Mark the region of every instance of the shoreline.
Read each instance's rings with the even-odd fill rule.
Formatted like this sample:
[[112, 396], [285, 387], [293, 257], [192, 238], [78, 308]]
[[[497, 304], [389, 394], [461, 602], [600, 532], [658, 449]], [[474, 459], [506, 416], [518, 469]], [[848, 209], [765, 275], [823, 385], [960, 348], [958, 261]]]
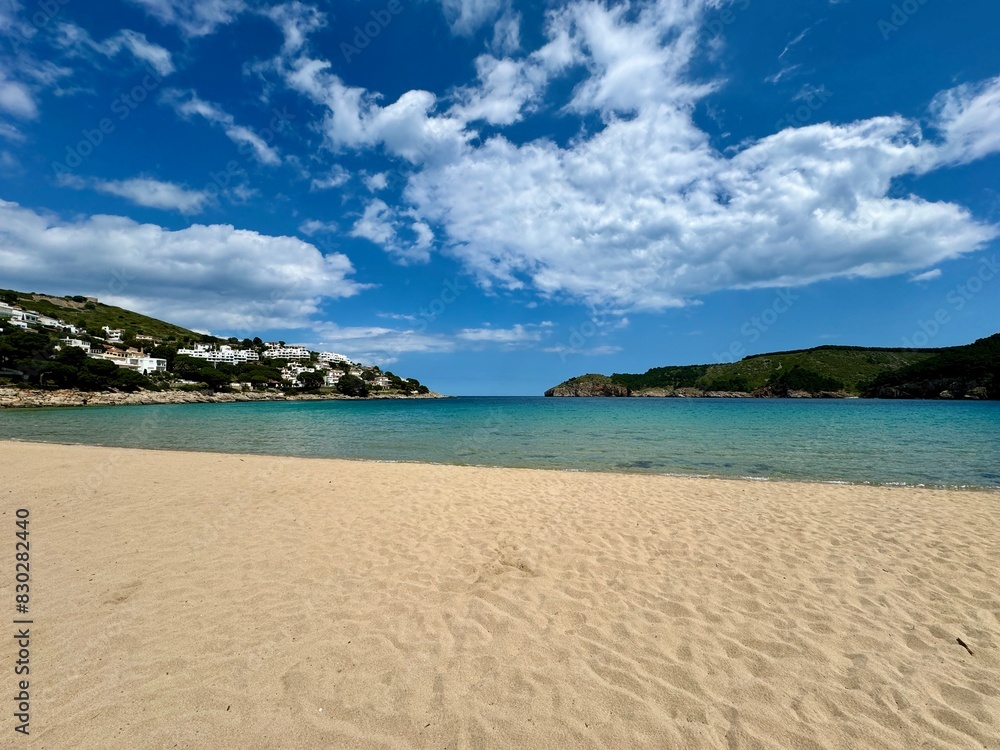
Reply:
[[[997, 746], [1000, 732], [1000, 598], [992, 573], [1000, 536], [995, 494], [506, 469], [4, 442], [2, 519], [13, 528], [18, 508], [30, 513], [31, 567], [31, 735], [41, 747], [145, 750], [164, 747], [637, 747], [884, 748]], [[13, 575], [0, 578], [0, 598], [13, 603]], [[16, 643], [9, 638], [1, 657], [12, 660]]]
[[281, 460], [290, 459], [309, 461], [329, 461], [381, 465], [404, 465], [504, 471], [537, 471], [561, 474], [608, 477], [647, 477], [701, 482], [739, 482], [757, 485], [785, 485], [809, 487], [851, 487], [884, 489], [893, 491], [966, 492], [1000, 495], [1000, 487], [970, 484], [954, 485], [938, 485], [922, 483], [856, 481], [829, 479], [805, 479], [703, 474], [684, 474], [669, 472], [618, 471], [549, 467], [507, 466], [491, 464], [452, 463], [414, 460], [340, 456], [326, 456], [295, 454], [229, 452], [216, 449], [209, 449], [126, 446], [108, 445], [14, 438], [0, 436], [0, 445], [42, 445], [175, 454], [230, 456]]
[[287, 394], [279, 392], [233, 392], [213, 393], [205, 391], [139, 391], [131, 393], [112, 391], [89, 392], [72, 389], [43, 390], [39, 389], [22, 389], [5, 387], [0, 389], [0, 409], [79, 407], [88, 406], [128, 406], [208, 403], [237, 403], [248, 402], [349, 400], [354, 401], [377, 400], [440, 399], [450, 397], [434, 392], [412, 395], [390, 394], [373, 394], [366, 397], [354, 397], [341, 394], [325, 394], [317, 393]]

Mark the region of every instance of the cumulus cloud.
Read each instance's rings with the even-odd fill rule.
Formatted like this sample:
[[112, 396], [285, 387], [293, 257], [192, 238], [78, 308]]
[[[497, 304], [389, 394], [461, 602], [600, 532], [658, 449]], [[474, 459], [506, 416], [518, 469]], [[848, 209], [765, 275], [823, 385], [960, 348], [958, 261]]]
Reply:
[[425, 262], [429, 260], [434, 238], [433, 232], [426, 222], [398, 212], [380, 199], [373, 199], [367, 205], [361, 218], [357, 220], [350, 232], [351, 236], [366, 239], [381, 247], [402, 262]]
[[355, 273], [349, 258], [340, 254], [323, 254], [312, 245], [295, 238], [270, 236], [225, 225], [195, 225], [174, 232], [154, 224], [141, 224], [125, 217], [100, 215], [68, 222], [6, 201], [0, 201], [0, 263], [8, 286], [42, 290], [57, 294], [94, 294], [106, 301], [190, 327], [215, 330], [261, 330], [271, 328], [300, 328], [310, 326], [323, 300], [354, 296], [367, 287], [349, 278]]
[[281, 158], [277, 151], [262, 138], [247, 127], [237, 124], [232, 116], [216, 105], [200, 99], [194, 91], [183, 92], [176, 89], [170, 89], [164, 92], [164, 101], [172, 106], [179, 115], [186, 118], [198, 116], [222, 128], [229, 139], [238, 145], [241, 151], [251, 154], [261, 163], [273, 166], [281, 163]]
[[[697, 80], [691, 72], [707, 0], [665, 0], [631, 8], [578, 1], [548, 14], [545, 45], [519, 59], [482, 56], [477, 62], [477, 84], [453, 92], [448, 110], [433, 92], [414, 90], [385, 105], [378, 94], [345, 84], [325, 61], [301, 58], [287, 69], [288, 85], [326, 107], [324, 127], [331, 149], [381, 147], [413, 165], [399, 206], [371, 200], [353, 231], [399, 256], [401, 219], [433, 229], [436, 242], [419, 247], [421, 260], [437, 246], [463, 262], [484, 287], [532, 288], [544, 296], [573, 298], [607, 310], [658, 309], [684, 305], [718, 290], [794, 286], [840, 277], [870, 278], [913, 273], [979, 249], [999, 235], [998, 227], [978, 221], [964, 207], [911, 195], [889, 197], [895, 180], [970, 161], [1000, 151], [1000, 78], [944, 92], [932, 103], [930, 129], [900, 116], [786, 128], [727, 153], [719, 153], [693, 118], [694, 104], [723, 83]], [[605, 125], [562, 146], [547, 140], [516, 143], [499, 134], [482, 139], [472, 126], [480, 121], [501, 127], [525, 117], [550, 80], [572, 70], [585, 72], [565, 103], [564, 112], [599, 117]]]
[[245, 0], [128, 0], [143, 8], [162, 24], [175, 26], [185, 35], [191, 37], [205, 36], [212, 33], [220, 26], [227, 25], [236, 19], [246, 8]]
[[428, 91], [409, 91], [392, 104], [385, 106], [379, 104], [380, 97], [362, 88], [347, 86], [340, 77], [329, 72], [330, 62], [302, 57], [285, 74], [287, 85], [327, 108], [323, 126], [327, 143], [333, 150], [368, 148], [381, 145], [390, 153], [413, 163], [447, 160], [457, 155], [469, 136], [464, 131], [464, 123], [460, 118], [431, 114], [437, 104], [437, 97]]
[[385, 189], [388, 184], [388, 178], [387, 173], [382, 172], [366, 176], [364, 179], [365, 186], [372, 192], [376, 192]]

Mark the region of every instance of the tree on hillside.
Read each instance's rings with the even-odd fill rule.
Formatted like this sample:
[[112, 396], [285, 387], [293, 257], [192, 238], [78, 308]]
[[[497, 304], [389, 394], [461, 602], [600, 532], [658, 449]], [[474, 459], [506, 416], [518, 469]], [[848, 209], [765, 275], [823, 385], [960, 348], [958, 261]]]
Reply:
[[303, 389], [309, 391], [316, 391], [324, 384], [324, 377], [321, 373], [313, 371], [311, 372], [307, 371], [299, 374], [298, 379]]
[[337, 384], [337, 391], [344, 395], [358, 397], [366, 397], [369, 392], [367, 384], [359, 377], [347, 374], [341, 377]]

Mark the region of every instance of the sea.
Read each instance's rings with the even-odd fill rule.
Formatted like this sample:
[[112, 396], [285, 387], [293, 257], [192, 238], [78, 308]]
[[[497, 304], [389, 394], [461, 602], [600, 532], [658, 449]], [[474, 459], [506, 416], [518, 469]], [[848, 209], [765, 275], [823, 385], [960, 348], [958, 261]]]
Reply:
[[934, 487], [1000, 489], [1000, 402], [859, 400], [462, 397], [414, 400], [307, 401], [0, 410], [0, 439], [139, 448], [584, 471]]

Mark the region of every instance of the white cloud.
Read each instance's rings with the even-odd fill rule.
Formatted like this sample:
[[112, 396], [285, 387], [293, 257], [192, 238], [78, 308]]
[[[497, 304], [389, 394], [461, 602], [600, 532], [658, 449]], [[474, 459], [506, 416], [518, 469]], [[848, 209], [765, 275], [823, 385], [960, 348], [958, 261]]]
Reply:
[[937, 124], [945, 136], [941, 159], [956, 163], [967, 163], [1000, 151], [1000, 76], [974, 85], [965, 85], [943, 92], [935, 98], [931, 108]]
[[104, 42], [100, 47], [109, 57], [116, 55], [122, 48], [128, 49], [135, 58], [148, 64], [161, 76], [166, 76], [175, 71], [170, 52], [157, 44], [148, 41], [144, 34], [130, 30], [123, 30]]
[[[379, 199], [373, 199], [367, 205], [361, 218], [357, 220], [350, 232], [351, 236], [366, 239], [380, 246], [402, 263], [425, 262], [429, 260], [434, 238], [433, 232], [426, 222], [405, 217]], [[408, 234], [412, 238], [408, 240], [404, 237]]]
[[125, 180], [95, 181], [92, 186], [98, 191], [122, 197], [142, 206], [170, 210], [175, 210], [185, 214], [199, 213], [210, 200], [209, 194], [203, 191], [194, 190], [172, 183], [149, 178], [134, 178]]
[[340, 187], [347, 183], [350, 178], [350, 172], [340, 165], [334, 165], [326, 176], [313, 178], [310, 184], [310, 190], [314, 191], [321, 190], [325, 190]]
[[541, 329], [550, 327], [543, 325], [527, 325], [517, 324], [510, 328], [495, 328], [491, 327], [479, 328], [468, 328], [460, 330], [456, 335], [458, 339], [469, 342], [509, 344], [527, 343], [540, 341], [547, 332]]
[[263, 11], [264, 15], [271, 19], [282, 31], [284, 38], [282, 53], [286, 55], [297, 52], [304, 47], [307, 41], [309, 34], [326, 26], [327, 22], [326, 16], [315, 7], [296, 0], [269, 8]]
[[398, 355], [408, 353], [445, 353], [454, 351], [455, 343], [447, 337], [412, 329], [397, 329], [374, 326], [341, 326], [331, 322], [314, 327], [315, 334], [319, 337], [321, 346], [340, 352], [354, 359], [366, 362], [385, 363], [395, 361]]
[[370, 175], [369, 175], [364, 178], [364, 185], [372, 192], [376, 192], [385, 189], [388, 184], [387, 173], [382, 172]]
[[102, 42], [95, 41], [86, 30], [72, 23], [65, 22], [57, 24], [54, 44], [72, 54], [88, 57], [95, 52], [107, 58], [115, 57], [122, 49], [126, 49], [138, 60], [149, 65], [161, 76], [167, 76], [175, 70], [170, 52], [163, 47], [149, 41], [144, 34], [132, 30], [124, 29]]
[[211, 34], [220, 26], [229, 24], [247, 8], [244, 0], [129, 0], [133, 3], [142, 7], [151, 15], [163, 24], [177, 26], [185, 36], [195, 37]]
[[[793, 286], [834, 278], [869, 278], [912, 273], [981, 248], [1000, 234], [1000, 228], [977, 220], [960, 205], [925, 200], [916, 195], [889, 197], [893, 181], [1000, 152], [1000, 78], [943, 93], [932, 104], [932, 132], [900, 116], [787, 128], [727, 153], [719, 153], [692, 117], [695, 104], [724, 83], [692, 76], [704, 8], [717, 6], [710, 0], [663, 0], [633, 7], [574, 2], [548, 15], [545, 45], [519, 59], [480, 56], [475, 85], [453, 91], [449, 110], [433, 92], [414, 90], [385, 105], [378, 94], [344, 83], [326, 61], [300, 58], [284, 70], [287, 85], [325, 107], [324, 132], [333, 150], [381, 148], [414, 164], [399, 206], [372, 200], [352, 232], [403, 258], [413, 251], [399, 237], [403, 228], [435, 239], [416, 246], [423, 261], [436, 246], [462, 261], [484, 287], [532, 288], [545, 297], [570, 297], [606, 310], [655, 309], [684, 305], [717, 290]], [[502, 127], [528, 116], [550, 80], [572, 70], [586, 73], [563, 107], [564, 112], [599, 116], [605, 125], [561, 145], [545, 140], [517, 144], [498, 134], [483, 140], [469, 125], [479, 121]]]
[[186, 326], [215, 330], [257, 330], [311, 326], [323, 300], [353, 296], [367, 287], [349, 278], [355, 272], [347, 256], [321, 253], [313, 246], [296, 238], [270, 236], [225, 225], [195, 225], [174, 232], [153, 224], [141, 224], [125, 217], [101, 215], [68, 221], [0, 200], [0, 265], [4, 270], [5, 283], [14, 288], [38, 289], [57, 294], [95, 294], [105, 301]]
[[443, 12], [454, 33], [464, 35], [470, 35], [484, 25], [496, 18], [504, 4], [506, 0], [441, 0]]
[[515, 53], [520, 47], [520, 32], [521, 14], [508, 8], [495, 24], [493, 37], [490, 47], [495, 54], [508, 55]]
[[544, 352], [558, 354], [564, 357], [568, 355], [597, 356], [607, 356], [615, 354], [622, 351], [622, 347], [614, 345], [603, 345], [587, 348], [578, 348], [565, 345], [558, 345], [543, 349]]
[[479, 119], [495, 125], [509, 125], [521, 119], [524, 106], [539, 95], [545, 82], [545, 72], [537, 66], [509, 59], [498, 59], [490, 55], [483, 55], [475, 60], [479, 81], [477, 86], [460, 89], [455, 93], [460, 102], [449, 110], [449, 114], [465, 124]]
[[170, 89], [164, 92], [163, 100], [172, 106], [179, 115], [186, 118], [199, 116], [212, 123], [222, 127], [228, 138], [239, 146], [241, 153], [253, 154], [261, 163], [273, 166], [281, 163], [281, 158], [276, 149], [267, 144], [267, 142], [247, 127], [236, 124], [233, 117], [216, 105], [202, 100], [192, 91], [183, 92], [176, 89]]
[[933, 269], [928, 271], [914, 275], [909, 278], [909, 282], [921, 282], [934, 280], [939, 278], [943, 275], [941, 269]]
[[431, 115], [438, 99], [427, 91], [408, 91], [395, 102], [385, 107], [378, 104], [379, 96], [357, 87], [347, 87], [338, 76], [328, 73], [330, 62], [300, 58], [285, 76], [289, 86], [327, 108], [324, 129], [328, 145], [335, 150], [366, 148], [382, 145], [391, 153], [414, 163], [447, 160], [457, 155], [468, 137], [462, 121], [452, 117]]
[[0, 110], [22, 119], [34, 119], [38, 114], [38, 108], [30, 88], [23, 83], [10, 78], [8, 72], [2, 67], [3, 63], [0, 60]]
[[311, 219], [303, 222], [299, 227], [299, 231], [307, 236], [311, 237], [321, 233], [339, 233], [339, 229], [338, 225], [332, 222], [324, 222], [319, 220]]

